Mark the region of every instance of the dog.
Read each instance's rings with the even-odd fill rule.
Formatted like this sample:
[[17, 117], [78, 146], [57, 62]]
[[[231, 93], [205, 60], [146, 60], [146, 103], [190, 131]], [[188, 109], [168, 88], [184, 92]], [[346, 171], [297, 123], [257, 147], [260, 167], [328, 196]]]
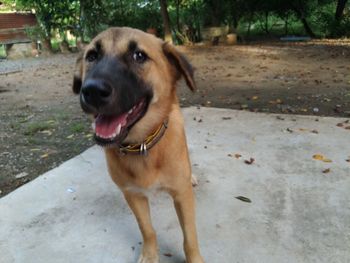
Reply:
[[174, 46], [140, 30], [124, 27], [120, 28], [116, 27], [108, 29], [97, 35], [85, 49], [77, 60], [73, 84], [73, 92], [80, 95], [80, 103], [84, 112], [93, 116], [94, 138], [97, 144], [103, 146], [110, 176], [120, 189], [135, 216], [143, 238], [143, 247], [137, 263], [154, 263], [159, 262], [158, 249], [156, 234], [151, 222], [149, 204], [147, 195], [150, 190], [164, 190], [171, 195], [183, 233], [184, 239], [183, 245], [187, 263], [204, 263], [198, 246], [195, 218], [195, 203], [192, 182], [191, 168], [184, 128], [184, 122], [176, 93], [176, 83], [182, 76], [185, 80], [187, 85], [192, 91], [196, 88], [192, 66], [182, 54], [178, 52]]

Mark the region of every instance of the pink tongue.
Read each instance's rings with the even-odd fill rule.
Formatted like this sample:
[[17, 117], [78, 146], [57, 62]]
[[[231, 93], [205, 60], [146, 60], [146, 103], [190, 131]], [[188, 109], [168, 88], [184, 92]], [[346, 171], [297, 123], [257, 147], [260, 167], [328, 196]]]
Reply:
[[126, 124], [127, 114], [128, 113], [118, 116], [110, 116], [98, 115], [95, 121], [95, 133], [99, 136], [105, 138], [112, 138], [114, 133], [115, 133], [116, 131], [118, 136], [120, 131], [118, 131], [117, 130], [119, 123], [122, 127]]

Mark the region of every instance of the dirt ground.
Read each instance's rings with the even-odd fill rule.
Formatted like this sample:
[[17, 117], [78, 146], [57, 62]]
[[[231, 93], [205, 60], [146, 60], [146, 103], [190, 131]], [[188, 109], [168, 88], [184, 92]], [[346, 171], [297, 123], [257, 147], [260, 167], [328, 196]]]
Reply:
[[[350, 41], [317, 41], [306, 43], [291, 44], [273, 43], [258, 43], [247, 45], [206, 47], [200, 46], [178, 48], [187, 55], [196, 69], [197, 92], [192, 93], [180, 83], [178, 91], [181, 106], [191, 105], [228, 108], [264, 112], [302, 114], [321, 116], [329, 116], [350, 117]], [[44, 172], [58, 166], [64, 161], [74, 156], [93, 144], [90, 129], [90, 122], [80, 109], [77, 96], [73, 95], [70, 88], [76, 54], [62, 55], [0, 62], [0, 197], [33, 179]]]

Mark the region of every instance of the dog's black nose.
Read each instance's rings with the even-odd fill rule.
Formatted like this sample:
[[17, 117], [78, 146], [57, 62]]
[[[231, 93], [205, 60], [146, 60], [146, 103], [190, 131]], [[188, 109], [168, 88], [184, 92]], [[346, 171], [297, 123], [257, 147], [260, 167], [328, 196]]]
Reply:
[[97, 109], [101, 108], [103, 106], [108, 102], [112, 94], [112, 88], [106, 83], [102, 80], [96, 79], [87, 79], [83, 85], [81, 90], [84, 103], [91, 107], [91, 106]]

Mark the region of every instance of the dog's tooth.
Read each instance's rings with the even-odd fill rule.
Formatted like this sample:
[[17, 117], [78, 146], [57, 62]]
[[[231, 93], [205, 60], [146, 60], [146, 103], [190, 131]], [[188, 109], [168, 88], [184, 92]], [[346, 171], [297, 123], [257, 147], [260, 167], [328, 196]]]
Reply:
[[128, 112], [128, 114], [131, 114], [133, 111], [133, 109], [130, 109]]
[[120, 123], [117, 127], [116, 132], [115, 130], [116, 135], [120, 135], [119, 134], [121, 130], [121, 125]]
[[97, 132], [97, 136], [103, 139], [107, 139], [108, 137], [101, 134], [98, 134]]
[[93, 130], [94, 132], [96, 128], [96, 123], [94, 121], [91, 125], [91, 126]]

